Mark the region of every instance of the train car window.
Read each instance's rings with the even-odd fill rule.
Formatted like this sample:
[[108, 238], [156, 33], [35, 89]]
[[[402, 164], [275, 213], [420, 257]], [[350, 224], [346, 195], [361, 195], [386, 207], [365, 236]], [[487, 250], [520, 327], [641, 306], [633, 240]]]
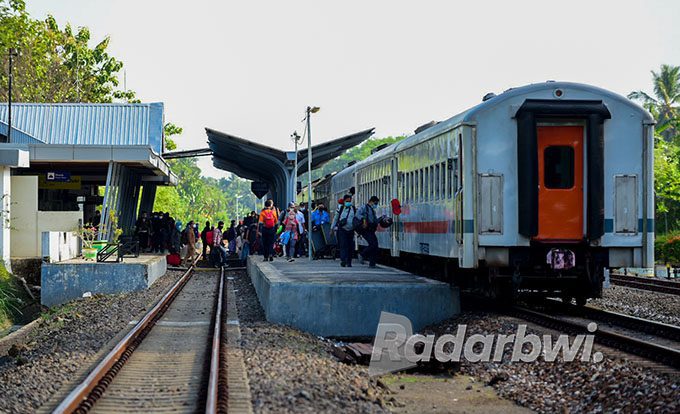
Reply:
[[574, 149], [570, 146], [550, 146], [544, 149], [544, 183], [546, 188], [555, 189], [568, 189], [574, 187]]
[[423, 171], [423, 202], [427, 202], [429, 198], [429, 168], [425, 167]]

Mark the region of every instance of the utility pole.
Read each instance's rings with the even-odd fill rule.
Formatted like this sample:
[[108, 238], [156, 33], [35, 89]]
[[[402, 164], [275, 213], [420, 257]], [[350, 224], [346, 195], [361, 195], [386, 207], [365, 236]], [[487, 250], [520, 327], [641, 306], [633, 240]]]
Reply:
[[7, 143], [11, 142], [12, 120], [12, 105], [13, 71], [13, 58], [18, 56], [18, 50], [15, 48], [9, 48], [9, 62], [8, 95], [8, 122]]
[[312, 261], [312, 256], [311, 236], [312, 232], [311, 209], [312, 185], [312, 155], [311, 136], [312, 136], [311, 129], [311, 119], [310, 117], [312, 113], [316, 113], [321, 109], [318, 107], [311, 107], [307, 106], [307, 123], [308, 145], [308, 198], [307, 202], [308, 220], [308, 232], [307, 236], [309, 241], [308, 253], [309, 261]]

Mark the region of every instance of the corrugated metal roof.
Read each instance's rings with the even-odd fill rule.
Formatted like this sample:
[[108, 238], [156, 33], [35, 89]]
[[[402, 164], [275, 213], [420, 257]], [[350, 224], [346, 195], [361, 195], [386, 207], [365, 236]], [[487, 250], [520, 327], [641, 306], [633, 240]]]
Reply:
[[[32, 103], [12, 103], [13, 126], [22, 131], [47, 144], [96, 145], [131, 145], [150, 146], [158, 155], [163, 152], [163, 103], [121, 104], [100, 104], [78, 103], [73, 104], [51, 103], [46, 104]], [[0, 120], [7, 122], [7, 103], [0, 103]]]
[[[19, 130], [12, 126], [11, 143], [24, 144], [45, 144], [41, 141], [23, 131]], [[7, 132], [9, 128], [8, 124], [0, 120], [0, 135], [7, 136]]]

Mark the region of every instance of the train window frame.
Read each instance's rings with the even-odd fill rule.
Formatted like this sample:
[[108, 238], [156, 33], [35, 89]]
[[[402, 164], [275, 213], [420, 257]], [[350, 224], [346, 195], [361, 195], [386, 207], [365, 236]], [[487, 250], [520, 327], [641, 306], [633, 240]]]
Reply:
[[[570, 190], [574, 188], [575, 184], [575, 150], [573, 146], [569, 145], [548, 145], [543, 150], [543, 183], [546, 189], [555, 190]], [[566, 171], [568, 180], [565, 180], [564, 170], [562, 167], [559, 172], [557, 166], [561, 165], [565, 161], [564, 154], [568, 154], [567, 159], [568, 171]], [[556, 164], [554, 159], [559, 159], [560, 163]], [[551, 159], [549, 163], [549, 153], [550, 152]]]
[[426, 166], [423, 169], [423, 202], [427, 202], [428, 201], [429, 185], [428, 181], [429, 179], [429, 170]]

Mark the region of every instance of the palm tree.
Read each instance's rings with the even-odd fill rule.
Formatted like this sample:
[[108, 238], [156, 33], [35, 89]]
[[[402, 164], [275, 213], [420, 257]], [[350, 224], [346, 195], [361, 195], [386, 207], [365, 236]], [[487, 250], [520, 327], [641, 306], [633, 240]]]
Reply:
[[653, 98], [643, 91], [637, 91], [631, 92], [628, 96], [629, 99], [640, 101], [647, 110], [654, 116], [657, 121], [657, 132], [663, 136], [666, 141], [670, 141], [680, 133], [680, 67], [663, 64], [659, 73], [652, 71], [655, 98]]

